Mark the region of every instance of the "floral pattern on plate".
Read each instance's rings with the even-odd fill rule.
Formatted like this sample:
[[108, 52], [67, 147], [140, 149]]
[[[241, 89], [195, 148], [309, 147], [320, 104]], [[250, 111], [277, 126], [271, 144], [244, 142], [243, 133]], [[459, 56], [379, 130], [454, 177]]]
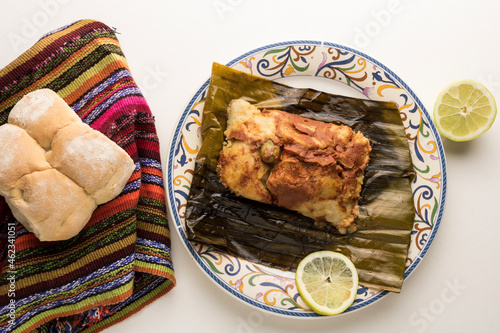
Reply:
[[[443, 210], [446, 190], [446, 168], [444, 152], [439, 136], [429, 115], [409, 87], [391, 71], [374, 59], [358, 51], [337, 44], [312, 41], [296, 41], [269, 45], [249, 52], [233, 60], [227, 66], [272, 80], [296, 76], [308, 76], [342, 82], [373, 100], [392, 101], [397, 104], [404, 124], [416, 176], [412, 184], [415, 208], [415, 218], [405, 273], [405, 278], [415, 269], [426, 253], [438, 229]], [[209, 82], [202, 85], [189, 102], [176, 127], [169, 151], [167, 175], [167, 193], [171, 216], [186, 247], [203, 271], [216, 283], [232, 295], [254, 307], [286, 316], [303, 317], [313, 317], [320, 316], [310, 310], [301, 299], [295, 286], [294, 273], [270, 268], [237, 258], [204, 245], [187, 241], [184, 227], [185, 209], [193, 173], [195, 158], [201, 145], [200, 127], [205, 97]], [[378, 300], [388, 293], [360, 286], [354, 303], [346, 312], [357, 310]]]

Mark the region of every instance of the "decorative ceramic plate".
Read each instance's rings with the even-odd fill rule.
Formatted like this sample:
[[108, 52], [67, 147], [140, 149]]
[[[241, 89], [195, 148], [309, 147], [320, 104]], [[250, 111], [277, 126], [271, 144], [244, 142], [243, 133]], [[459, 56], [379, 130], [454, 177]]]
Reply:
[[[415, 95], [405, 83], [389, 69], [368, 55], [337, 44], [312, 41], [294, 41], [265, 46], [247, 53], [231, 61], [227, 66], [262, 77], [287, 83], [285, 78], [315, 80], [323, 84], [330, 84], [334, 89], [344, 83], [344, 88], [353, 89], [352, 93], [374, 100], [393, 101], [398, 105], [405, 128], [416, 176], [412, 186], [415, 208], [415, 218], [405, 272], [405, 279], [417, 266], [429, 248], [440, 224], [446, 194], [446, 171], [444, 151], [435, 127], [428, 113]], [[250, 305], [270, 312], [292, 317], [315, 317], [319, 316], [308, 308], [302, 300], [295, 286], [294, 273], [275, 269], [243, 260], [218, 251], [210, 247], [187, 241], [185, 230], [185, 209], [194, 167], [194, 161], [201, 143], [200, 131], [201, 117], [209, 81], [207, 80], [192, 97], [176, 125], [168, 156], [167, 185], [168, 202], [175, 227], [186, 247], [201, 269], [218, 285], [232, 295]], [[346, 312], [360, 309], [382, 298], [388, 292], [371, 290], [360, 286], [354, 303]]]

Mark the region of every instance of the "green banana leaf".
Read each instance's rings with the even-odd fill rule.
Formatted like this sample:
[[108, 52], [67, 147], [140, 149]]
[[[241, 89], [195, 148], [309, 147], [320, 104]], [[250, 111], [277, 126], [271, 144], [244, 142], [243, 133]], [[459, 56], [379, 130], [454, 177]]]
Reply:
[[[215, 62], [203, 112], [202, 131], [203, 140], [196, 162], [186, 213], [186, 231], [189, 240], [208, 245], [235, 256], [276, 268], [293, 271], [307, 254], [322, 250], [338, 251], [349, 257], [357, 268], [361, 285], [369, 288], [400, 292], [403, 283], [406, 261], [415, 212], [410, 184], [414, 176], [409, 149], [402, 121], [397, 107], [394, 103], [373, 101], [330, 94], [310, 89], [298, 89], [238, 71]], [[313, 220], [293, 211], [273, 205], [268, 205], [236, 196], [223, 186], [216, 172], [218, 157], [223, 144], [227, 118], [227, 107], [230, 101], [237, 98], [243, 98], [260, 108], [277, 109], [297, 114], [312, 119], [348, 125], [356, 131], [361, 131], [371, 142], [372, 148], [359, 203], [360, 213], [357, 219], [358, 230], [352, 234], [342, 235], [332, 226], [316, 227]]]

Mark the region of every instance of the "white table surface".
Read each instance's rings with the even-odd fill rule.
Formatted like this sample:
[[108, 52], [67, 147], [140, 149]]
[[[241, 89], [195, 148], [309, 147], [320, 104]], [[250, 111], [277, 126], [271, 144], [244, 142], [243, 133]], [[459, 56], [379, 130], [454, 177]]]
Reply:
[[[135, 79], [142, 89], [156, 119], [164, 166], [170, 139], [175, 123], [192, 95], [209, 76], [212, 62], [226, 63], [246, 52], [271, 43], [300, 39], [326, 41], [353, 47], [375, 58], [402, 78], [418, 96], [427, 110], [431, 113], [437, 95], [444, 86], [455, 79], [468, 78], [484, 83], [500, 102], [500, 3], [495, 1], [284, 1], [215, 0], [199, 1], [152, 1], [0, 0], [0, 67], [6, 66], [46, 32], [83, 18], [97, 19], [118, 30], [118, 37]], [[490, 130], [478, 139], [463, 144], [443, 140], [447, 161], [448, 183], [445, 210], [437, 236], [423, 261], [406, 281], [400, 294], [391, 294], [361, 310], [335, 317], [308, 319], [291, 319], [265, 313], [254, 309], [224, 292], [204, 275], [189, 255], [172, 225], [172, 251], [177, 286], [166, 295], [125, 321], [110, 328], [105, 332], [405, 332], [500, 332], [500, 305], [499, 213], [500, 118]]]

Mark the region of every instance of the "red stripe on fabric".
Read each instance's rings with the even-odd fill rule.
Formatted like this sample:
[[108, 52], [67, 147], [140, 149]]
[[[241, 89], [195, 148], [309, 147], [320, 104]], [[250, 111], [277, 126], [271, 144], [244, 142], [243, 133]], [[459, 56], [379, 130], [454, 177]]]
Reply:
[[[91, 29], [105, 29], [112, 31], [107, 25], [99, 22], [88, 20], [90, 21], [80, 21], [71, 26], [82, 24], [82, 26], [75, 30], [62, 35], [58, 38], [53, 40], [46, 46], [39, 50], [34, 57], [28, 59], [12, 69], [4, 76], [0, 77], [0, 86], [9, 86], [13, 81], [18, 80], [19, 77], [30, 71], [39, 64], [51, 57], [52, 54], [57, 51], [66, 43], [81, 35], [82, 33], [87, 32]], [[50, 35], [36, 42], [31, 48], [40, 47], [47, 40], [53, 39], [55, 35]], [[27, 55], [25, 52], [20, 58]]]
[[[93, 122], [91, 127], [95, 129], [99, 129], [103, 127], [104, 124], [108, 124], [112, 122], [116, 118], [116, 114], [120, 115], [124, 113], [118, 113], [118, 111], [125, 109], [129, 110], [135, 107], [141, 107], [148, 108], [147, 104], [142, 96], [141, 97], [137, 96], [127, 96], [120, 100], [112, 106], [106, 110], [105, 114], [101, 116]], [[138, 110], [133, 110], [131, 114], [136, 114]]]
[[[117, 250], [102, 257], [96, 261], [89, 257], [89, 262], [83, 266], [77, 269], [64, 274], [55, 279], [48, 280], [46, 281], [36, 282], [24, 288], [20, 288], [16, 289], [16, 298], [19, 299], [30, 296], [43, 290], [49, 290], [54, 288], [58, 288], [83, 276], [87, 276], [89, 273], [94, 272], [113, 263], [117, 260], [126, 257], [135, 251], [136, 243], [134, 242], [122, 247], [115, 243], [108, 246], [108, 250], [110, 246], [114, 246]], [[92, 252], [94, 258], [96, 252]]]

